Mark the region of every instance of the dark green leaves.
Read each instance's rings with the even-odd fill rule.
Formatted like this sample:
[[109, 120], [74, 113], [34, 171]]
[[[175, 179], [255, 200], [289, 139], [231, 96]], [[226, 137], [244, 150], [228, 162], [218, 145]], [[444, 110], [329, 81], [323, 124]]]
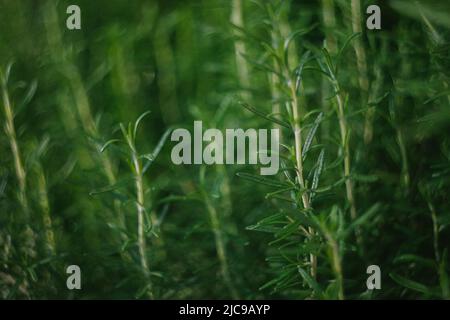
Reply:
[[324, 157], [325, 151], [322, 149], [320, 153], [316, 164], [316, 168], [314, 172], [313, 181], [312, 180], [311, 190], [314, 191], [316, 190], [319, 184], [319, 179], [323, 169], [324, 163]]
[[411, 290], [419, 292], [424, 294], [428, 296], [428, 297], [437, 295], [436, 289], [427, 286], [423, 284], [409, 279], [399, 275], [395, 273], [390, 273], [389, 276], [396, 282], [400, 285]]
[[168, 138], [173, 129], [169, 127], [166, 131], [162, 136], [151, 154], [143, 155], [148, 161], [145, 165], [143, 171], [144, 174], [155, 159], [156, 159]]
[[306, 137], [302, 151], [302, 157], [304, 161], [311, 146], [312, 141], [323, 118], [323, 114], [321, 111], [317, 117], [314, 122], [312, 127], [308, 133], [307, 137]]
[[244, 102], [240, 102], [241, 106], [255, 114], [269, 121], [282, 126], [289, 129], [290, 127], [289, 123], [286, 122], [282, 120], [280, 120], [270, 115], [267, 115], [261, 111], [255, 108]]
[[273, 179], [267, 178], [261, 176], [248, 173], [240, 172], [241, 173], [237, 173], [237, 176], [246, 180], [254, 182], [258, 184], [269, 186], [271, 187], [284, 188], [292, 187], [290, 184], [281, 182]]

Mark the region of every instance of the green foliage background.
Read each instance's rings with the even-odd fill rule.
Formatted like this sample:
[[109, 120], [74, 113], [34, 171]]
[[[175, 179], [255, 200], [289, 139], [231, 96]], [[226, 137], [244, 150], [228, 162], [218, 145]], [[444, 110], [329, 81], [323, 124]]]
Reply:
[[[7, 299], [155, 298], [160, 299], [224, 298], [343, 299], [445, 299], [450, 297], [448, 254], [450, 213], [448, 190], [450, 186], [450, 47], [449, 43], [450, 7], [445, 1], [365, 1], [353, 0], [293, 1], [209, 0], [165, 1], [0, 1], [0, 60], [2, 84], [0, 153], [0, 298]], [[194, 119], [211, 128], [282, 128], [283, 169], [275, 177], [260, 177], [258, 166], [176, 166], [170, 161], [171, 142], [167, 130], [179, 127], [192, 129]], [[382, 30], [367, 31], [365, 7], [378, 2], [382, 10]], [[66, 30], [66, 7], [72, 3], [81, 6], [82, 30]], [[66, 289], [66, 266], [79, 265], [82, 271], [82, 291]], [[381, 267], [382, 290], [367, 291], [366, 268], [373, 263]], [[304, 151], [299, 170], [298, 144]], [[299, 141], [293, 133], [298, 126], [302, 135]], [[135, 133], [132, 128], [142, 114]], [[143, 188], [140, 201], [138, 184]]]

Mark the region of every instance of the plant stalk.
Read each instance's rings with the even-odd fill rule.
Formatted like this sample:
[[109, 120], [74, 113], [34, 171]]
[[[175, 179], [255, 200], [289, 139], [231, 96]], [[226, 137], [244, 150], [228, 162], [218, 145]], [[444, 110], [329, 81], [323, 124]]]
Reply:
[[[340, 126], [341, 143], [343, 148], [344, 158], [344, 172], [346, 192], [346, 197], [349, 204], [350, 210], [350, 215], [353, 222], [357, 217], [357, 211], [355, 201], [353, 185], [353, 181], [350, 177], [351, 171], [351, 165], [349, 145], [350, 140], [349, 133], [345, 116], [344, 109], [344, 102], [343, 98], [341, 94], [339, 85], [335, 79], [333, 85], [335, 90], [336, 98], [338, 108], [339, 128]], [[362, 248], [362, 238], [361, 233], [359, 228], [356, 228], [355, 231], [356, 240], [359, 245], [360, 249]]]
[[[296, 168], [296, 173], [299, 184], [302, 190], [302, 200], [305, 211], [306, 210], [310, 209], [310, 203], [308, 195], [305, 190], [305, 184], [303, 174], [302, 146], [301, 129], [300, 124], [300, 120], [298, 108], [298, 100], [294, 81], [290, 80], [290, 88], [292, 103], [292, 111], [294, 126], [294, 140], [295, 146]], [[313, 278], [316, 278], [317, 274], [317, 256], [313, 254], [310, 254], [310, 265], [311, 269], [310, 273]], [[311, 238], [315, 234], [314, 230], [309, 226], [308, 231]]]
[[[236, 39], [234, 42], [235, 57], [238, 76], [239, 82], [243, 90], [242, 97], [245, 101], [249, 99], [248, 89], [250, 85], [249, 74], [247, 62], [243, 56], [246, 54], [246, 47], [244, 41], [240, 39]], [[242, 0], [232, 0], [232, 9], [230, 18], [230, 22], [238, 27], [243, 28], [244, 26], [243, 15]], [[235, 30], [235, 36], [238, 37], [238, 32]]]
[[13, 112], [8, 93], [6, 79], [3, 78], [3, 74], [0, 74], [1, 78], [1, 85], [2, 95], [5, 117], [5, 132], [9, 142], [13, 157], [14, 165], [19, 188], [18, 193], [18, 199], [20, 204], [22, 208], [26, 219], [30, 218], [29, 217], [29, 207], [26, 192], [26, 173], [22, 161], [21, 153], [18, 144], [15, 127], [14, 120], [14, 112]]
[[217, 212], [210, 199], [206, 192], [202, 189], [203, 196], [209, 216], [211, 224], [212, 229], [215, 237], [216, 250], [218, 257], [220, 263], [222, 276], [229, 291], [233, 299], [239, 299], [239, 296], [233, 284], [229, 270], [227, 256], [221, 228], [220, 223]]
[[135, 178], [136, 198], [136, 204], [138, 223], [138, 244], [140, 261], [141, 267], [147, 279], [148, 283], [148, 288], [147, 293], [150, 299], [153, 299], [152, 284], [149, 266], [148, 265], [146, 250], [145, 227], [145, 208], [144, 189], [142, 171], [142, 166], [135, 151], [132, 149], [132, 158], [134, 169]]
[[[359, 75], [358, 80], [360, 88], [362, 92], [362, 101], [367, 105], [367, 100], [369, 88], [368, 72], [366, 54], [362, 41], [360, 36], [352, 41], [354, 50], [356, 55], [357, 61], [357, 66]], [[352, 27], [353, 33], [362, 33], [361, 20], [362, 22], [361, 7], [361, 0], [351, 0], [351, 15]], [[373, 137], [373, 132], [372, 121], [370, 113], [366, 112], [364, 128], [364, 141], [366, 144], [370, 143]]]
[[43, 216], [43, 223], [45, 230], [45, 238], [47, 246], [48, 252], [53, 255], [56, 253], [56, 249], [55, 238], [53, 230], [52, 221], [50, 213], [50, 207], [48, 198], [47, 183], [43, 170], [42, 165], [38, 163], [37, 173], [38, 175], [37, 179], [38, 181], [39, 203], [42, 210]]
[[344, 285], [342, 265], [341, 257], [339, 249], [339, 246], [336, 240], [327, 232], [325, 236], [326, 236], [329, 246], [329, 248], [331, 252], [331, 258], [333, 269], [336, 279], [338, 287], [338, 299], [340, 300], [344, 300], [345, 296], [344, 295]]

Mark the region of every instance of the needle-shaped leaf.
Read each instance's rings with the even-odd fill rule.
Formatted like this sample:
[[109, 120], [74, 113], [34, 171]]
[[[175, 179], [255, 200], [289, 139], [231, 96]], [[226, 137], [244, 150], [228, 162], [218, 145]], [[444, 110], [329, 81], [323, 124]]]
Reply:
[[31, 83], [28, 87], [26, 93], [24, 97], [21, 101], [16, 107], [16, 109], [15, 113], [17, 114], [21, 112], [25, 107], [27, 105], [28, 105], [34, 96], [37, 90], [37, 84], [38, 84], [36, 80], [35, 80], [31, 82]]
[[348, 37], [345, 41], [343, 45], [340, 49], [337, 55], [336, 60], [336, 61], [340, 61], [341, 56], [342, 58], [343, 53], [352, 40], [363, 34], [360, 32], [356, 32], [358, 33], [354, 33]]
[[296, 69], [296, 84], [295, 89], [296, 87], [296, 93], [299, 90], [301, 82], [303, 70], [305, 66], [305, 65], [310, 59], [310, 57], [311, 51], [307, 50], [302, 56], [300, 60], [299, 66]]
[[10, 61], [12, 62], [9, 62], [5, 70], [4, 78], [2, 80], [4, 85], [8, 85], [7, 84], [9, 80], [10, 75], [13, 64], [14, 66], [14, 61]]
[[264, 178], [258, 175], [251, 174], [249, 173], [240, 172], [236, 174], [237, 176], [250, 181], [255, 182], [259, 184], [265, 185], [273, 187], [284, 188], [290, 187], [291, 185], [272, 179]]
[[136, 137], [137, 131], [140, 123], [145, 117], [151, 113], [150, 109], [149, 111], [144, 112], [136, 121], [134, 125], [133, 136], [134, 140]]
[[305, 281], [310, 288], [313, 289], [316, 293], [317, 294], [321, 295], [323, 291], [319, 284], [317, 282], [309, 273], [299, 266], [298, 269], [298, 271], [301, 276]]
[[286, 39], [285, 39], [283, 47], [284, 51], [284, 60], [286, 64], [287, 67], [288, 65], [289, 47], [291, 42], [297, 37], [300, 36], [304, 35], [316, 28], [317, 24], [315, 24], [311, 26], [311, 27], [294, 31], [290, 33]]
[[325, 65], [327, 68], [327, 70], [333, 80], [335, 80], [335, 78], [336, 70], [332, 59], [331, 56], [326, 48], [322, 48], [322, 52], [325, 60]]
[[246, 109], [263, 118], [267, 120], [280, 125], [287, 128], [290, 128], [290, 126], [287, 122], [278, 119], [269, 115], [267, 115], [246, 103], [244, 102], [240, 102], [241, 105]]
[[113, 144], [122, 141], [118, 139], [112, 139], [108, 141], [104, 144], [103, 145], [100, 149], [100, 153], [103, 153], [109, 146]]
[[172, 132], [173, 128], [168, 128], [160, 139], [157, 145], [151, 154], [143, 155], [148, 161], [145, 165], [143, 171], [144, 174], [147, 171], [149, 167], [157, 157], [158, 156], [166, 141], [171, 132]]
[[324, 149], [322, 149], [319, 155], [316, 166], [311, 187], [311, 190], [314, 191], [317, 189], [319, 183], [319, 179], [323, 169], [324, 161], [324, 156], [325, 152]]
[[389, 276], [396, 282], [402, 286], [409, 289], [423, 293], [428, 295], [433, 296], [436, 294], [436, 290], [434, 290], [423, 284], [406, 278], [395, 273], [390, 273]]
[[370, 207], [365, 213], [361, 215], [350, 224], [343, 233], [343, 238], [344, 238], [350, 234], [353, 230], [361, 225], [365, 224], [367, 222], [377, 213], [378, 213], [381, 207], [380, 203], [376, 203]]
[[307, 137], [306, 138], [302, 152], [302, 157], [304, 161], [309, 150], [313, 139], [321, 122], [323, 118], [323, 114], [321, 111], [317, 117], [314, 122], [312, 127], [308, 133]]

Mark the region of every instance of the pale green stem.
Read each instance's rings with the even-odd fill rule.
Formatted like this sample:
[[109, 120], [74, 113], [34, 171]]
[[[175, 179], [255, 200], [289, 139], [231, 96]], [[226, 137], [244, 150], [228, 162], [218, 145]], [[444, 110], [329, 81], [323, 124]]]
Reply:
[[[369, 89], [369, 85], [366, 54], [362, 41], [360, 36], [352, 41], [353, 47], [356, 55], [357, 61], [357, 66], [359, 75], [358, 80], [362, 95], [362, 101], [367, 105], [367, 97]], [[352, 27], [353, 33], [362, 33], [362, 29], [361, 25], [363, 20], [362, 21], [361, 8], [361, 0], [351, 0], [351, 15]], [[366, 144], [370, 143], [373, 137], [373, 132], [372, 121], [370, 120], [370, 116], [368, 112], [366, 112], [366, 116], [364, 128], [364, 140]]]
[[[296, 173], [299, 184], [302, 190], [302, 200], [305, 211], [306, 210], [310, 209], [310, 203], [309, 199], [308, 194], [305, 190], [305, 183], [303, 173], [302, 145], [301, 129], [300, 125], [299, 108], [297, 96], [295, 86], [295, 82], [290, 79], [290, 88], [292, 103], [292, 110], [294, 130], [295, 155], [296, 159]], [[311, 277], [316, 278], [317, 274], [317, 256], [313, 254], [310, 254]], [[309, 226], [308, 231], [311, 238], [315, 233], [313, 229]]]
[[39, 203], [43, 213], [43, 223], [45, 230], [45, 238], [48, 250], [50, 254], [54, 255], [56, 251], [55, 237], [54, 235], [51, 216], [50, 213], [50, 207], [48, 198], [47, 183], [42, 167], [39, 162], [37, 165], [37, 175], [38, 175], [37, 179], [38, 181]]
[[135, 178], [136, 198], [136, 204], [138, 223], [138, 245], [140, 261], [141, 267], [146, 277], [148, 282], [147, 293], [149, 298], [153, 299], [152, 284], [150, 270], [148, 264], [146, 250], [145, 227], [145, 206], [144, 189], [142, 171], [142, 166], [135, 151], [132, 149], [132, 158], [134, 169]]
[[333, 270], [335, 274], [336, 279], [338, 288], [338, 299], [340, 300], [344, 300], [344, 285], [342, 265], [341, 257], [338, 242], [329, 234], [328, 230], [325, 234], [325, 236], [328, 242], [329, 248], [331, 252], [331, 258]]
[[[353, 182], [350, 176], [351, 172], [351, 166], [349, 145], [350, 141], [349, 132], [345, 116], [344, 107], [344, 102], [341, 94], [339, 85], [335, 79], [333, 83], [335, 91], [338, 109], [339, 127], [340, 127], [341, 143], [343, 148], [344, 164], [344, 172], [346, 192], [346, 197], [349, 204], [350, 210], [350, 215], [353, 222], [357, 217], [357, 213], [354, 195]], [[356, 227], [355, 232], [356, 238], [361, 250], [362, 248], [362, 239], [360, 229]]]
[[351, 169], [350, 157], [349, 146], [349, 132], [347, 126], [347, 122], [345, 117], [344, 106], [344, 102], [340, 92], [340, 88], [337, 82], [334, 80], [334, 85], [336, 93], [336, 98], [338, 109], [339, 126], [340, 128], [341, 143], [343, 148], [344, 164], [344, 173], [347, 199], [349, 203], [350, 207], [351, 218], [354, 220], [357, 216], [355, 201], [353, 191], [353, 185], [352, 181], [350, 177]]
[[[246, 90], [248, 90], [250, 84], [249, 77], [248, 67], [247, 62], [244, 57], [246, 53], [246, 47], [244, 41], [240, 39], [235, 39], [234, 43], [236, 66], [237, 71], [239, 80], [241, 87], [245, 90], [242, 96], [244, 100], [248, 100], [250, 97]], [[232, 7], [230, 19], [231, 23], [241, 28], [244, 28], [243, 15], [242, 0], [232, 0]], [[238, 31], [235, 31], [235, 35], [238, 36]]]
[[6, 135], [9, 141], [14, 163], [15, 170], [19, 188], [18, 193], [19, 202], [24, 212], [25, 217], [28, 218], [29, 211], [29, 207], [26, 192], [26, 173], [22, 161], [21, 154], [16, 136], [16, 133], [14, 121], [14, 113], [11, 106], [10, 99], [8, 94], [6, 81], [3, 77], [3, 74], [0, 74], [1, 78], [1, 82], [2, 94], [5, 117], [5, 129]]
[[[323, 23], [325, 27], [325, 46], [331, 55], [335, 54], [337, 51], [337, 43], [336, 38], [333, 33], [336, 26], [335, 8], [334, 5], [333, 0], [322, 0], [322, 17]], [[331, 96], [330, 89], [330, 85], [327, 79], [323, 78], [321, 86], [322, 92], [322, 103], [324, 114], [328, 114], [328, 108], [329, 104], [327, 98]], [[330, 126], [328, 121], [324, 121], [321, 125], [322, 138], [325, 138], [329, 136]]]
[[336, 26], [336, 22], [335, 11], [333, 0], [322, 0], [322, 17], [326, 30], [326, 47], [331, 54], [335, 53], [337, 50], [337, 44], [336, 39], [332, 32]]
[[209, 216], [211, 224], [215, 239], [216, 249], [221, 268], [221, 273], [226, 285], [228, 288], [233, 299], [239, 299], [239, 296], [233, 284], [229, 270], [227, 256], [220, 223], [219, 218], [217, 212], [208, 195], [206, 191], [202, 190], [203, 196]]

